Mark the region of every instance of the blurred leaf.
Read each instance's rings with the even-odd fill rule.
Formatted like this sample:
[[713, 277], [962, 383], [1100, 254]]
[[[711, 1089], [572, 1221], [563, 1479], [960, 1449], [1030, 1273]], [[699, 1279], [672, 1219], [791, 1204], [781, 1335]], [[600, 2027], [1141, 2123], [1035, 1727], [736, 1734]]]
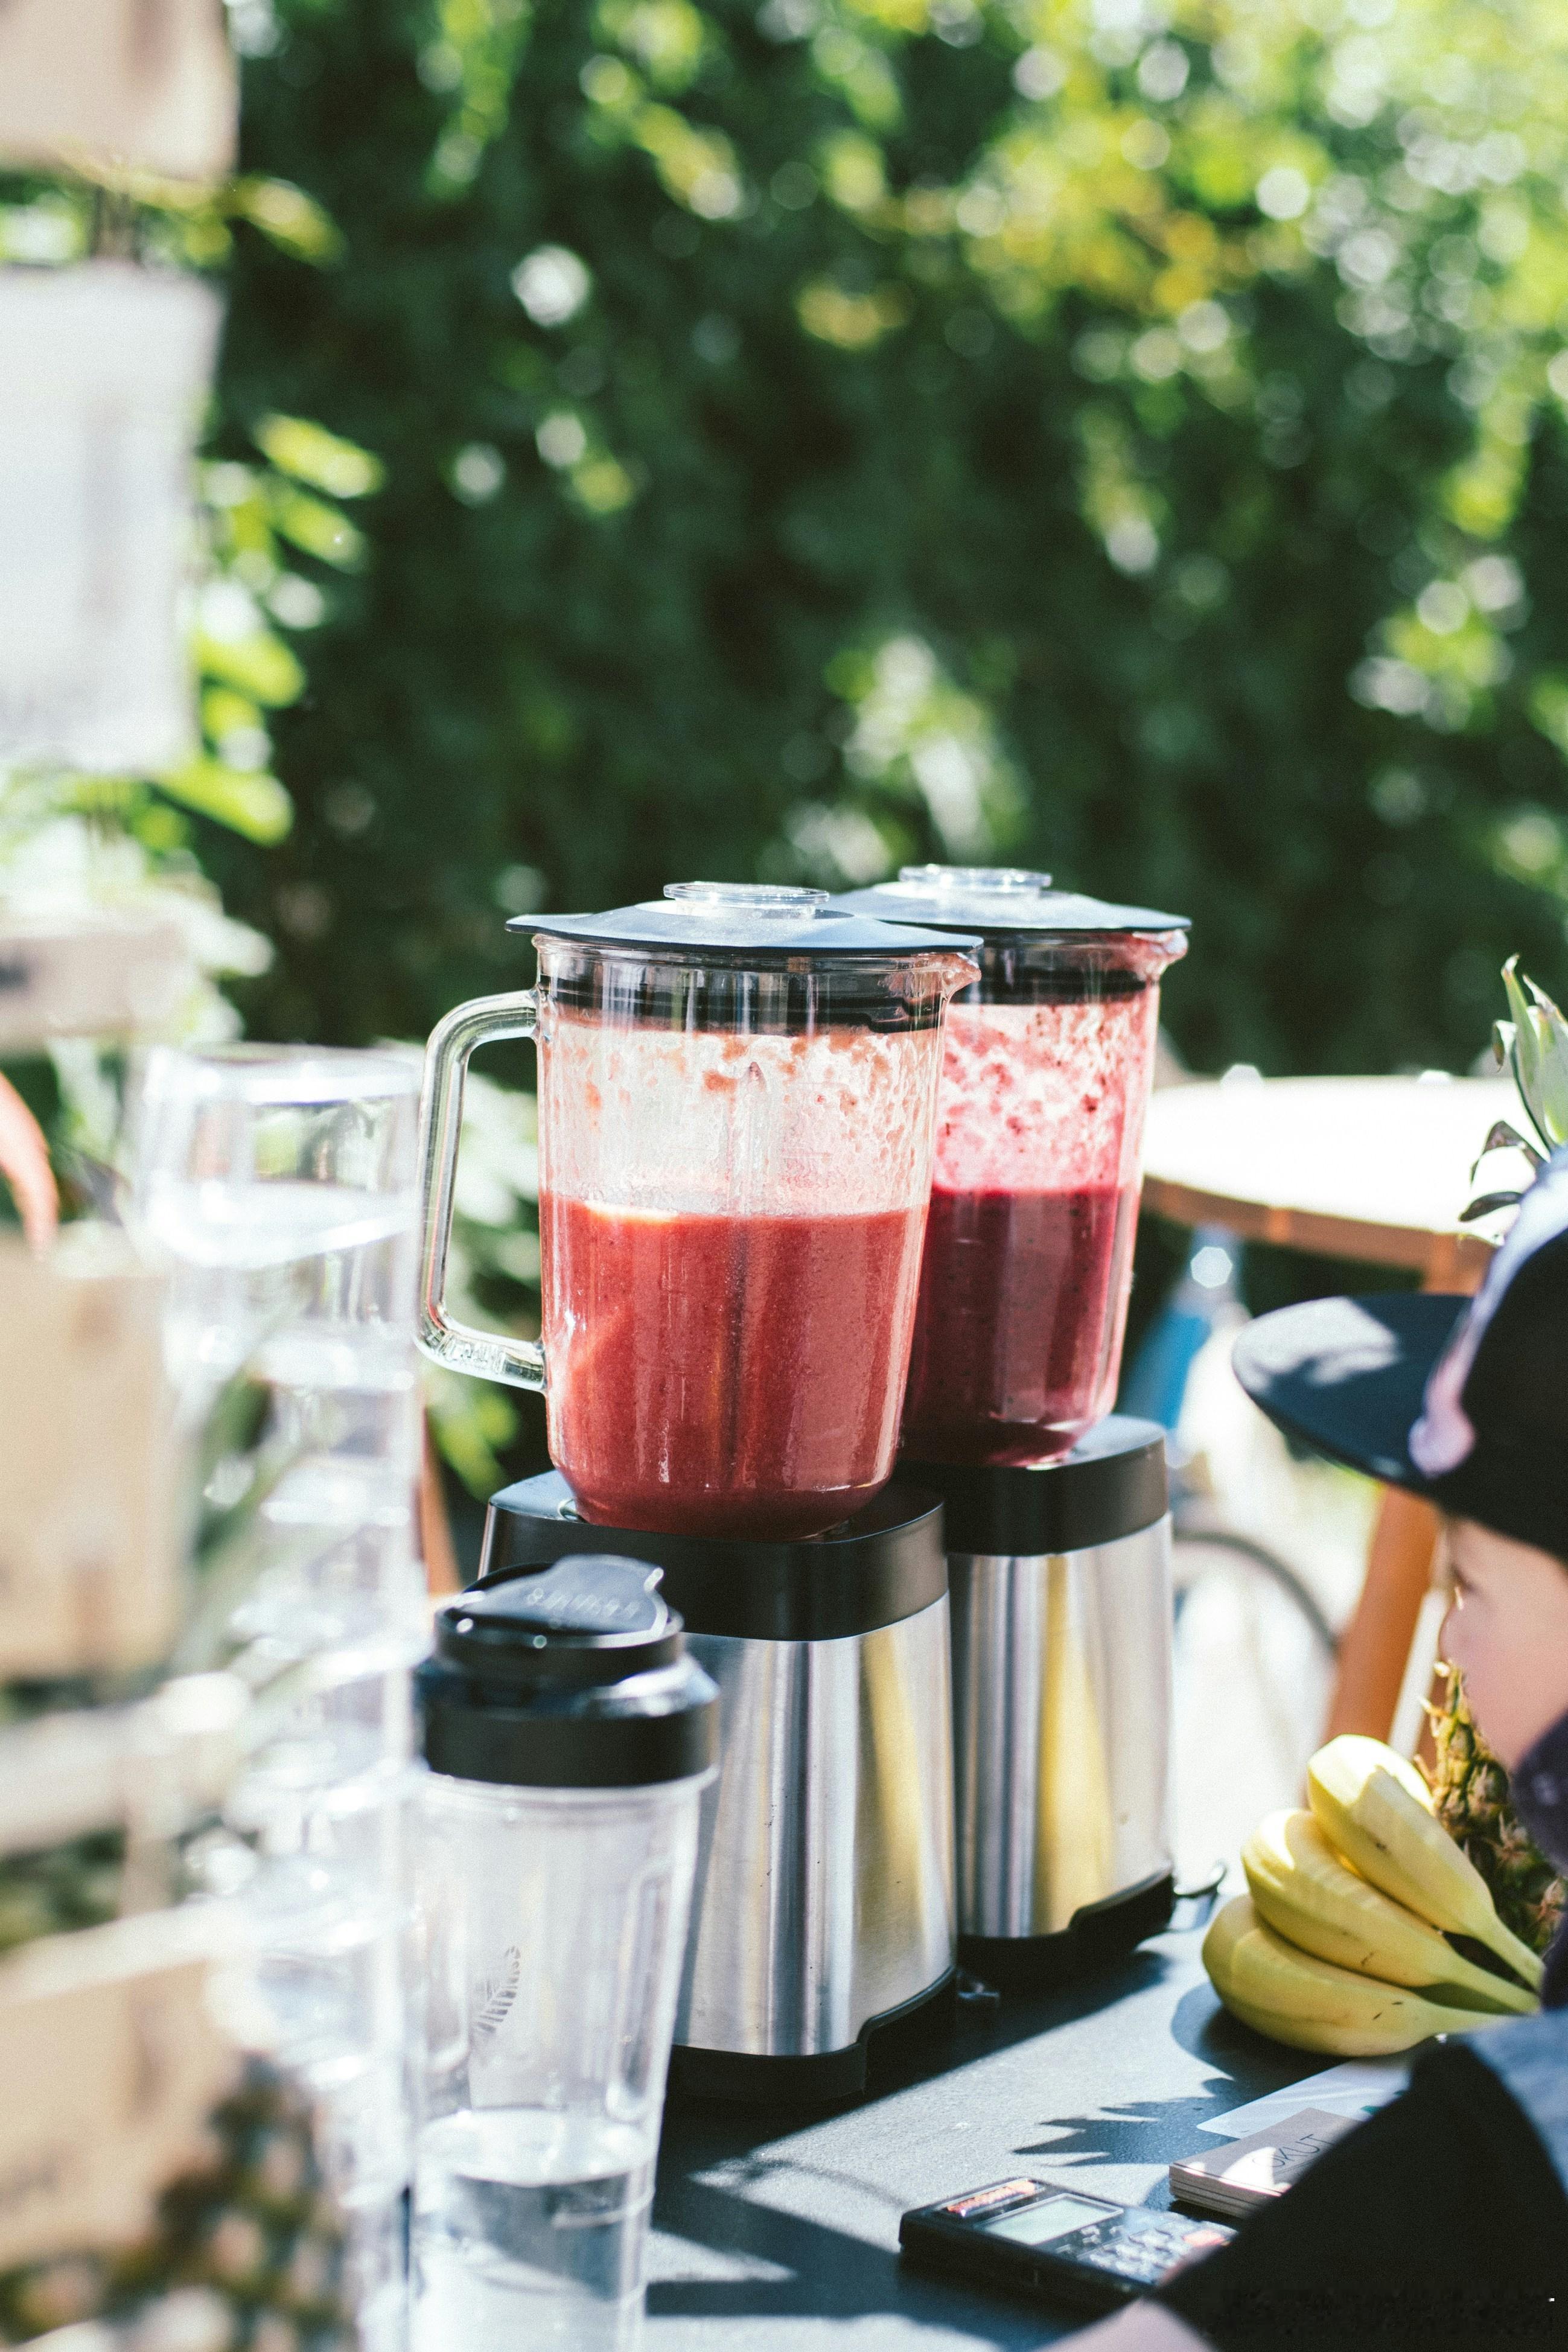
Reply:
[[211, 758], [203, 757], [155, 779], [161, 790], [188, 807], [254, 842], [268, 845], [284, 838], [291, 828], [293, 814], [290, 798], [277, 778], [267, 773], [236, 771]]
[[270, 501], [272, 521], [281, 535], [301, 550], [341, 569], [353, 569], [363, 561], [366, 545], [362, 532], [335, 509], [302, 491], [280, 486]]
[[253, 436], [270, 463], [284, 472], [335, 498], [355, 499], [377, 490], [383, 483], [385, 469], [378, 458], [312, 421], [275, 414], [264, 418]]
[[297, 699], [304, 685], [304, 670], [287, 645], [268, 633], [260, 633], [235, 640], [216, 638], [210, 632], [199, 631], [195, 644], [198, 667], [205, 675], [225, 680], [252, 697], [256, 702], [268, 707], [282, 707]]
[[342, 260], [344, 250], [342, 236], [326, 211], [297, 185], [281, 179], [250, 175], [235, 180], [228, 192], [230, 212], [250, 222], [272, 243], [296, 258], [322, 266]]

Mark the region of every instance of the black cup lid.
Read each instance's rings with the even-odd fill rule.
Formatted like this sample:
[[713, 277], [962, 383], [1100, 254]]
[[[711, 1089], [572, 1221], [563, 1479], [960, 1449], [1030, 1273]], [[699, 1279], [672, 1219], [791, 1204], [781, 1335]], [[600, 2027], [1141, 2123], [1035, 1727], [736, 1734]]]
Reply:
[[903, 955], [960, 951], [979, 945], [978, 939], [945, 929], [929, 929], [900, 924], [891, 909], [859, 912], [822, 890], [759, 885], [689, 883], [666, 886], [664, 898], [598, 914], [530, 914], [512, 919], [507, 929], [609, 946], [632, 946], [705, 956], [794, 959], [847, 955], [892, 960]]
[[1072, 940], [1163, 933], [1189, 929], [1189, 919], [1145, 908], [1117, 904], [1052, 887], [1050, 876], [1020, 869], [930, 866], [902, 867], [898, 879], [837, 896], [833, 904], [845, 910], [886, 920], [994, 936]]
[[601, 1686], [669, 1664], [682, 1653], [681, 1621], [659, 1596], [660, 1569], [616, 1555], [585, 1553], [536, 1576], [515, 1580], [501, 1589], [468, 1591], [439, 1608], [436, 1617], [437, 1656], [470, 1673], [526, 1688], [564, 1683], [578, 1686]]
[[1154, 1423], [1112, 1414], [1087, 1433], [1069, 1454], [1055, 1462], [1023, 1467], [943, 1464], [904, 1458], [900, 1472], [943, 1498], [948, 1553], [1029, 1558], [1067, 1554], [1110, 1543], [1155, 1524], [1169, 1509], [1164, 1431]]
[[685, 1651], [681, 1621], [659, 1595], [660, 1569], [625, 1557], [585, 1551], [495, 1588], [465, 1591], [436, 1612], [435, 1654], [417, 1672], [426, 1759], [432, 1769], [453, 1777], [515, 1786], [608, 1788], [658, 1782], [704, 1771], [713, 1759], [718, 1692]]

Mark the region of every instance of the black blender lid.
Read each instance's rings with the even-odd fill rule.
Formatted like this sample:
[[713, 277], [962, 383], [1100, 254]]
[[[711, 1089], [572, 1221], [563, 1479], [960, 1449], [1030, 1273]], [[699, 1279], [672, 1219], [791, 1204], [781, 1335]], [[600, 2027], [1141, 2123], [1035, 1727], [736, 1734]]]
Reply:
[[434, 1654], [416, 1673], [426, 1764], [451, 1777], [516, 1786], [625, 1787], [680, 1778], [707, 1769], [714, 1752], [717, 1694], [711, 1682], [685, 1653], [681, 1620], [658, 1592], [661, 1570], [654, 1565], [594, 1549], [490, 1590], [463, 1592], [436, 1612]]
[[820, 890], [770, 886], [694, 882], [666, 886], [664, 898], [598, 914], [523, 915], [511, 919], [506, 928], [538, 936], [578, 940], [593, 944], [637, 946], [708, 955], [785, 958], [848, 955], [886, 958], [921, 952], [952, 952], [979, 946], [978, 938], [900, 925], [872, 910], [861, 913]]
[[1145, 908], [1120, 905], [1051, 887], [1051, 876], [1025, 869], [926, 865], [901, 867], [898, 879], [837, 896], [833, 904], [851, 912], [926, 926], [952, 927], [986, 936], [1005, 934], [1040, 938], [1163, 933], [1190, 928], [1190, 919]]
[[929, 1463], [904, 1457], [900, 1472], [942, 1496], [945, 1508], [949, 1552], [1030, 1558], [1075, 1552], [1114, 1541], [1156, 1524], [1169, 1509], [1164, 1429], [1153, 1423], [1111, 1414], [1082, 1437], [1069, 1454], [1054, 1462], [1021, 1467]]
[[577, 1517], [571, 1490], [560, 1473], [551, 1472], [502, 1489], [492, 1497], [487, 1512], [479, 1591], [504, 1593], [542, 1566], [611, 1546], [658, 1565], [665, 1593], [693, 1633], [774, 1640], [813, 1641], [856, 1636], [906, 1618], [941, 1600], [948, 1591], [941, 1506], [934, 1495], [900, 1480], [837, 1528], [805, 1540], [777, 1542], [679, 1536], [593, 1526]]

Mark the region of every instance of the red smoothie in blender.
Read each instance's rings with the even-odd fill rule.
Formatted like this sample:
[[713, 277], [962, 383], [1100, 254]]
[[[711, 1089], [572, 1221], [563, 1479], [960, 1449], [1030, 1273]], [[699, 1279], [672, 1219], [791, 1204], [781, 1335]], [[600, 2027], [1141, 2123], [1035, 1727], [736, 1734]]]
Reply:
[[1139, 1152], [1157, 1016], [1158, 991], [1142, 987], [1127, 995], [1067, 1003], [956, 1004], [948, 1016], [935, 1169], [903, 1425], [903, 1445], [914, 1456], [957, 1463], [1019, 1465], [1058, 1458], [1109, 1410], [1114, 1398], [1128, 1300], [1139, 1189]]
[[549, 1447], [588, 1520], [627, 1528], [785, 1540], [816, 1533], [852, 1513], [887, 1480], [896, 1438], [902, 1384], [888, 1370], [904, 1362], [915, 1305], [923, 1211], [755, 1216], [604, 1208], [544, 1191], [540, 1204], [545, 1328], [552, 1333]]

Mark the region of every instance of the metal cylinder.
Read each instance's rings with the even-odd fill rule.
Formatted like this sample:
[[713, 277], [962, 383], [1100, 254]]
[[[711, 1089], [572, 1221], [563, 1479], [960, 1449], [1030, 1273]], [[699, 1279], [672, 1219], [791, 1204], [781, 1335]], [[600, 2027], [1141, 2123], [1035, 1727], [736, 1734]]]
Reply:
[[1171, 1538], [1163, 1430], [1143, 1420], [1109, 1416], [1059, 1460], [1026, 1466], [910, 1464], [909, 1475], [943, 1500], [952, 1614], [959, 1958], [978, 1974], [1007, 1988], [1047, 1981], [1134, 1944], [1169, 1919], [1173, 1890]]
[[1152, 1886], [1172, 1873], [1170, 1520], [1114, 1541], [1072, 1553], [1030, 1557], [949, 1553], [952, 1631], [958, 1918], [961, 1937], [1027, 1939], [1068, 1933], [1078, 1915]]

